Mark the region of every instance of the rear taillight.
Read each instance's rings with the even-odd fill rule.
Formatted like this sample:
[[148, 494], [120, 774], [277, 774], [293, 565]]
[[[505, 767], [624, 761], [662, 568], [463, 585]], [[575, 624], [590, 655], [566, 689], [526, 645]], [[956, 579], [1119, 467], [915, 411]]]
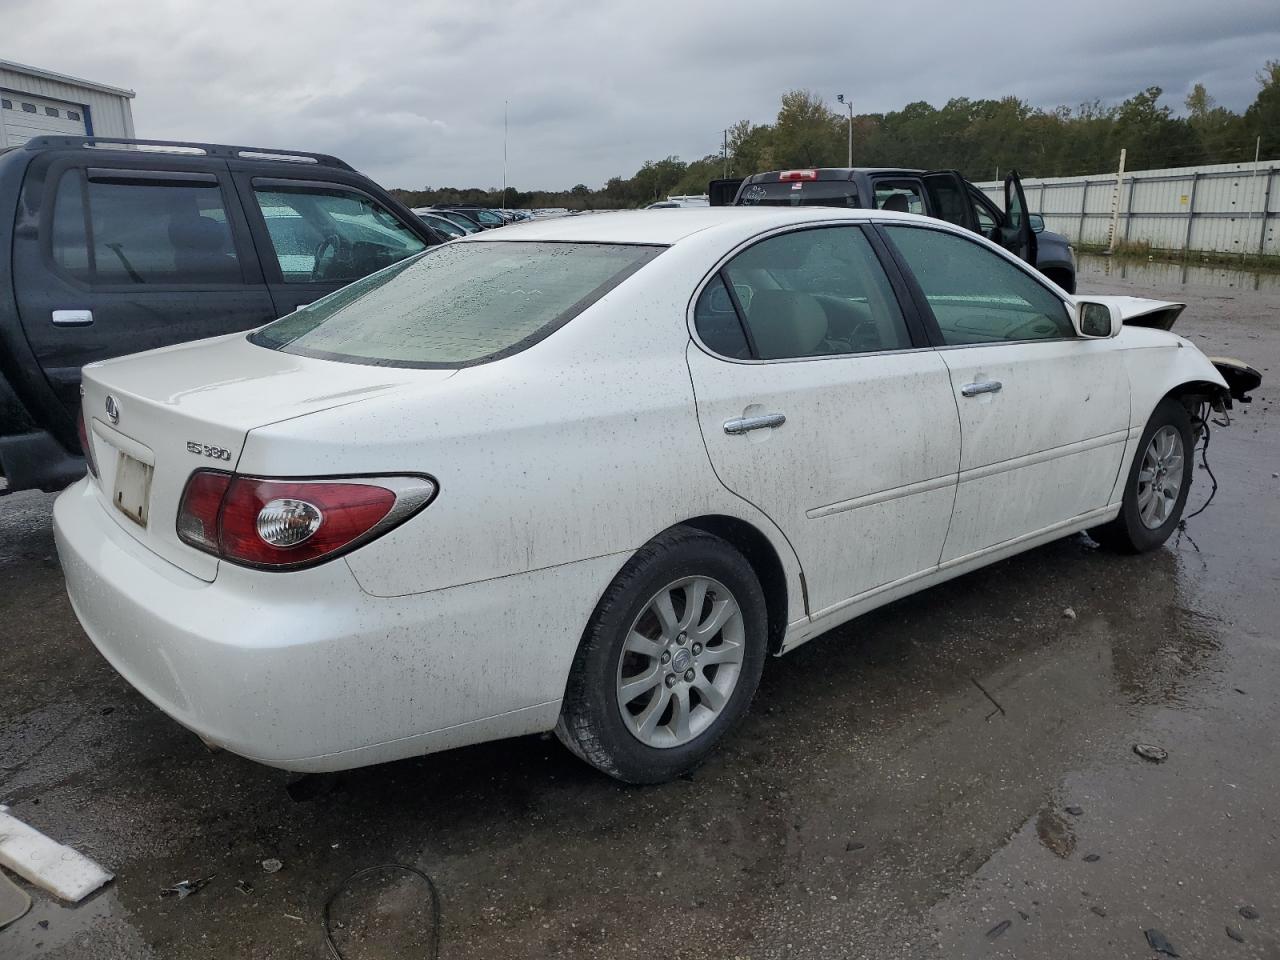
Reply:
[[818, 178], [818, 173], [816, 169], [806, 169], [804, 170], [787, 170], [779, 173], [779, 181], [816, 181]]
[[86, 462], [88, 470], [95, 478], [99, 476], [88, 429], [86, 415], [82, 405], [77, 421], [78, 437]]
[[356, 547], [396, 526], [430, 502], [438, 488], [429, 477], [401, 476], [314, 480], [297, 480], [245, 477], [213, 471], [196, 471], [189, 479], [180, 504], [177, 525], [178, 537], [189, 545], [239, 564], [276, 569], [293, 568], [319, 562]]

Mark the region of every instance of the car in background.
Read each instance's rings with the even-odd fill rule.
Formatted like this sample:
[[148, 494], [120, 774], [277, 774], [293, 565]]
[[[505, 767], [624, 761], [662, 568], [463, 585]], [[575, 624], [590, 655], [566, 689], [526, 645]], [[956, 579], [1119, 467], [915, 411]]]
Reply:
[[493, 229], [507, 225], [507, 220], [496, 211], [476, 205], [464, 204], [436, 204], [435, 209], [464, 215], [475, 222], [484, 229]]
[[449, 239], [456, 239], [480, 231], [478, 226], [473, 229], [462, 225], [428, 208], [415, 208], [412, 212], [419, 217], [431, 228]]
[[260, 326], [446, 239], [361, 173], [335, 157], [284, 149], [47, 135], [0, 153], [0, 466], [0, 493], [29, 488], [55, 490], [84, 474], [81, 439], [78, 435], [81, 366], [92, 361]]
[[481, 232], [485, 229], [474, 219], [457, 211], [441, 208], [432, 207], [428, 208], [420, 208], [445, 219], [466, 230], [468, 234]]
[[[55, 501], [55, 538], [73, 608], [93, 643], [139, 692], [210, 744], [279, 768], [328, 772], [552, 728], [571, 751], [614, 778], [639, 783], [671, 780], [699, 764], [744, 717], [766, 661], [866, 612], [950, 578], [1080, 531], [1120, 551], [1151, 551], [1176, 530], [1195, 473], [1192, 453], [1209, 413], [1232, 404], [1225, 380], [1195, 345], [1165, 329], [1182, 305], [1125, 297], [1073, 297], [992, 241], [941, 220], [883, 210], [767, 206], [658, 216], [641, 211], [542, 221], [464, 238], [404, 261], [261, 329], [86, 366], [84, 415], [93, 471]], [[1059, 585], [1030, 586], [1050, 603]]]
[[845, 208], [865, 208], [917, 213], [942, 219], [978, 233], [1005, 247], [1036, 267], [1069, 294], [1076, 291], [1076, 258], [1066, 236], [1045, 230], [1042, 216], [1029, 214], [1017, 172], [1005, 178], [1005, 210], [1000, 210], [985, 193], [954, 170], [926, 171], [902, 168], [811, 168], [758, 173], [744, 179], [732, 178], [711, 181], [708, 191], [711, 205], [780, 206], [831, 206]]

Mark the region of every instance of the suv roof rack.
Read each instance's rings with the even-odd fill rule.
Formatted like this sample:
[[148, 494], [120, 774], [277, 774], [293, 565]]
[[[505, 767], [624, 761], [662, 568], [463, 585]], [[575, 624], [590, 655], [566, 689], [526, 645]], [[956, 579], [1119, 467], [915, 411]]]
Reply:
[[180, 141], [101, 137], [57, 136], [40, 136], [27, 141], [25, 148], [29, 150], [53, 148], [74, 148], [98, 150], [111, 150], [178, 155], [218, 157], [228, 159], [261, 160], [313, 164], [355, 171], [349, 164], [331, 155], [293, 150]]

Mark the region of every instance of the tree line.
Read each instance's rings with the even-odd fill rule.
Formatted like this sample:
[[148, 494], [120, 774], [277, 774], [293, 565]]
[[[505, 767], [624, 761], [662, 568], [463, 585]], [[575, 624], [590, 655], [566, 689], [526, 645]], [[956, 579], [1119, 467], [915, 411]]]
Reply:
[[[939, 109], [922, 100], [888, 113], [853, 114], [853, 165], [959, 169], [969, 180], [996, 180], [998, 173], [1015, 167], [1024, 177], [1074, 176], [1113, 170], [1121, 148], [1127, 149], [1127, 169], [1136, 170], [1253, 160], [1259, 136], [1262, 158], [1280, 157], [1280, 60], [1274, 60], [1258, 74], [1259, 91], [1253, 103], [1240, 114], [1217, 104], [1201, 83], [1184, 100], [1185, 113], [1175, 115], [1158, 86], [1150, 86], [1115, 106], [1095, 101], [1075, 107], [1035, 108], [1013, 95], [997, 99], [954, 98]], [[727, 130], [727, 151], [686, 162], [675, 156], [645, 162], [630, 178], [614, 176], [597, 190], [580, 183], [564, 191], [530, 191], [469, 188], [431, 188], [391, 191], [412, 207], [442, 202], [467, 202], [514, 208], [567, 207], [571, 209], [637, 208], [672, 194], [703, 194], [710, 180], [724, 176], [744, 176], [764, 170], [846, 165], [849, 114], [833, 110], [818, 93], [796, 89], [783, 96], [774, 123], [738, 122]]]

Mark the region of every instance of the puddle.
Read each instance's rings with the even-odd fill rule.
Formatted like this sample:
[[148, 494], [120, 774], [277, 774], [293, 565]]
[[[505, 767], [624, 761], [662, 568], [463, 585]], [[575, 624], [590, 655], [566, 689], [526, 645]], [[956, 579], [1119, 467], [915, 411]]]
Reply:
[[1217, 264], [1197, 262], [1194, 258], [1183, 262], [1148, 261], [1126, 257], [1110, 257], [1092, 254], [1083, 254], [1078, 257], [1077, 280], [1079, 289], [1086, 290], [1096, 283], [1126, 281], [1142, 288], [1181, 286], [1275, 292], [1280, 290], [1280, 273], [1236, 269]]

